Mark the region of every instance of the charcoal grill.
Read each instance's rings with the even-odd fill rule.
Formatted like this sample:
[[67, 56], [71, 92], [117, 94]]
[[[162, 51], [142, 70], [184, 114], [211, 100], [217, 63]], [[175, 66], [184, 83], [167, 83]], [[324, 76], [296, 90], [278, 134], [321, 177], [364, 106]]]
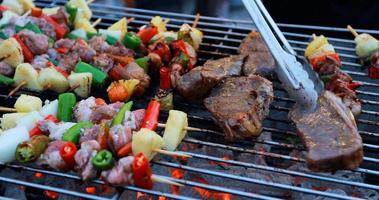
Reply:
[[[333, 185], [337, 188], [344, 187], [379, 192], [379, 101], [379, 82], [368, 78], [366, 69], [362, 69], [354, 52], [354, 42], [346, 29], [340, 28], [286, 24], [278, 24], [286, 37], [297, 52], [302, 55], [312, 33], [328, 35], [330, 41], [340, 55], [343, 65], [343, 71], [349, 74], [364, 85], [357, 91], [359, 97], [362, 101], [363, 107], [362, 113], [357, 120], [360, 133], [363, 139], [365, 155], [364, 161], [360, 167], [352, 171], [356, 174], [363, 175], [363, 181], [352, 179], [346, 179], [319, 173], [307, 172], [280, 166], [289, 163], [305, 163], [304, 158], [297, 156], [292, 153], [294, 149], [301, 151], [305, 148], [296, 141], [295, 129], [288, 119], [287, 115], [294, 102], [288, 96], [277, 81], [274, 81], [275, 100], [271, 108], [270, 114], [264, 122], [264, 130], [263, 135], [268, 134], [272, 135], [269, 140], [259, 138], [251, 141], [245, 141], [230, 143], [225, 142], [219, 129], [213, 123], [208, 112], [200, 103], [186, 102], [179, 97], [175, 97], [176, 108], [188, 113], [191, 126], [209, 129], [211, 133], [189, 133], [181, 145], [206, 148], [210, 153], [199, 152], [190, 148], [185, 149], [192, 156], [186, 164], [161, 156], [153, 162], [154, 172], [168, 179], [172, 178], [168, 171], [179, 168], [182, 172], [214, 178], [213, 182], [209, 184], [186, 177], [175, 180], [186, 186], [181, 191], [196, 188], [223, 193], [231, 194], [234, 199], [246, 198], [265, 199], [290, 198], [289, 194], [315, 195], [303, 197], [327, 197], [333, 199], [357, 199], [365, 197], [350, 193], [346, 195], [311, 186], [307, 187], [293, 182], [274, 181], [269, 178], [265, 179], [257, 178], [233, 172], [216, 170], [217, 166], [211, 167], [204, 167], [195, 163], [204, 162], [214, 162], [227, 167], [234, 166], [244, 170], [252, 170], [256, 173], [268, 174], [272, 176], [278, 176], [285, 175], [295, 180], [316, 181]], [[112, 188], [112, 194], [103, 195], [96, 195], [87, 193], [78, 187], [71, 188], [67, 185], [55, 186], [51, 183], [30, 179], [14, 178], [16, 174], [27, 174], [32, 177], [34, 173], [41, 173], [47, 176], [55, 177], [61, 181], [70, 181], [81, 184], [80, 179], [76, 174], [65, 173], [42, 169], [37, 167], [14, 164], [1, 164], [1, 171], [7, 170], [13, 172], [0, 175], [0, 182], [35, 189], [41, 191], [45, 190], [57, 192], [68, 197], [91, 199], [117, 199], [122, 198], [122, 192], [129, 191], [138, 192], [161, 198], [179, 199], [208, 198], [203, 196], [191, 196], [184, 192], [174, 195], [168, 186], [155, 187], [152, 191], [130, 186]], [[254, 27], [251, 21], [235, 20], [201, 16], [198, 26], [204, 33], [204, 40], [198, 52], [200, 64], [209, 59], [215, 59], [235, 54], [241, 41]], [[192, 23], [195, 17], [191, 15], [121, 7], [92, 3], [91, 7], [95, 18], [103, 18], [99, 26], [106, 27], [122, 17], [135, 17], [134, 21], [129, 24], [129, 30], [134, 30], [138, 27], [148, 23], [152, 16], [159, 15], [170, 20], [167, 28], [175, 30], [179, 28], [182, 23]], [[227, 152], [232, 155], [242, 154], [262, 157], [266, 159], [268, 165], [254, 162], [248, 158], [241, 161], [233, 158], [225, 159], [220, 154], [211, 153], [213, 149]], [[53, 1], [39, 0], [35, 2], [38, 7], [50, 7], [64, 4], [64, 1], [57, 0]], [[12, 98], [1, 95], [2, 103], [12, 106], [17, 96]], [[253, 145], [262, 145], [271, 149], [270, 151], [258, 150]], [[361, 30], [357, 32], [367, 32], [379, 37], [379, 31]], [[146, 99], [141, 99], [137, 105], [141, 107], [146, 106]], [[95, 180], [90, 183], [98, 186], [105, 183], [100, 180]], [[284, 191], [288, 195], [266, 192], [271, 191]], [[46, 98], [53, 98], [54, 94], [41, 97]], [[266, 188], [263, 193], [260, 187]], [[376, 198], [370, 195], [365, 198]], [[238, 186], [231, 183], [238, 182]]]

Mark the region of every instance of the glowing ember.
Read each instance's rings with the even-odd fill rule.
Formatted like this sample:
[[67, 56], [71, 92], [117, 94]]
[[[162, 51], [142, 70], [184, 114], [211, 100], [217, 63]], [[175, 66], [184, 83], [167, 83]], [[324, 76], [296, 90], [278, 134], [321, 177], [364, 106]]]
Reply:
[[158, 200], [166, 200], [166, 197], [162, 196], [159, 196]]
[[87, 193], [92, 194], [96, 194], [96, 187], [92, 186], [88, 186], [90, 187], [86, 187], [85, 190]]
[[[171, 174], [171, 176], [178, 179], [182, 179], [184, 175], [183, 170], [177, 169], [172, 169]], [[177, 186], [173, 186], [172, 184], [171, 189], [171, 193], [177, 195], [181, 194], [180, 193], [180, 188]]]
[[137, 192], [136, 199], [138, 200], [147, 199], [152, 200], [152, 199], [151, 195], [149, 198], [147, 194], [139, 192]]
[[[232, 199], [232, 195], [227, 193], [217, 192], [210, 191], [202, 188], [196, 187], [192, 188], [199, 193], [204, 199], [208, 199], [223, 200], [230, 200]], [[208, 181], [204, 178], [199, 176], [194, 179], [199, 182], [204, 184], [208, 184]]]
[[[215, 165], [219, 165], [221, 167], [226, 168], [229, 164], [228, 163], [213, 161], [208, 161], [209, 164]], [[221, 159], [226, 160], [231, 160], [231, 157], [229, 156], [225, 156]]]
[[59, 193], [51, 191], [45, 190], [47, 191], [44, 191], [45, 196], [46, 196], [51, 199], [57, 199], [59, 197]]
[[42, 178], [43, 176], [43, 174], [38, 172], [33, 175], [38, 178]]

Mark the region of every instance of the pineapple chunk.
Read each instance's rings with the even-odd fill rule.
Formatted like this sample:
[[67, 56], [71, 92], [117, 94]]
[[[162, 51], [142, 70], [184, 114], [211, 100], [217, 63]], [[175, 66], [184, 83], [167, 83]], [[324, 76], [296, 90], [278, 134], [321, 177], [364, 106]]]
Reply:
[[164, 145], [164, 141], [161, 136], [160, 136], [155, 132], [151, 130], [144, 128], [137, 132], [133, 134], [132, 139], [132, 150], [134, 155], [136, 155], [141, 152], [150, 160], [153, 158], [156, 153], [153, 151], [156, 149], [161, 149]]
[[6, 6], [10, 10], [18, 14], [18, 15], [22, 15], [24, 12], [23, 6], [18, 1], [14, 0], [3, 0], [3, 3], [2, 1], [1, 5]]
[[28, 82], [27, 83], [25, 87], [30, 89], [39, 90], [39, 91], [43, 90], [43, 88], [41, 84], [39, 83], [38, 78], [38, 72], [28, 63], [22, 63], [17, 66], [14, 77], [15, 84], [18, 85], [22, 83], [24, 81]]
[[13, 38], [9, 38], [9, 39], [3, 41], [0, 45], [0, 60], [2, 60], [6, 62], [8, 64], [15, 68], [24, 61], [24, 60], [21, 48], [17, 41]]
[[369, 57], [372, 53], [373, 52], [379, 50], [379, 41], [375, 38], [369, 34], [363, 33], [364, 34], [360, 34], [355, 38], [356, 46], [356, 53], [360, 58], [364, 58]]
[[174, 151], [181, 142], [182, 140], [185, 136], [187, 132], [184, 128], [188, 126], [188, 121], [187, 114], [181, 111], [175, 110], [170, 110], [169, 112], [169, 116], [167, 120], [163, 138], [165, 145], [165, 149], [170, 151]]
[[166, 27], [166, 23], [167, 24], [169, 20], [165, 20], [165, 22], [160, 16], [156, 16], [152, 18], [150, 22], [153, 26], [157, 27], [158, 31], [159, 32], [163, 32], [167, 31]]
[[43, 88], [58, 92], [59, 93], [64, 92], [68, 89], [69, 85], [67, 79], [60, 73], [55, 69], [53, 67], [49, 67], [47, 68], [43, 68], [40, 72], [38, 77], [38, 81]]
[[77, 6], [80, 10], [81, 9], [83, 13], [83, 17], [88, 20], [90, 20], [92, 17], [92, 12], [88, 6], [85, 0], [71, 0], [67, 3]]
[[335, 53], [334, 47], [330, 44], [325, 44], [323, 45], [314, 51], [315, 52], [308, 57], [309, 59], [316, 58], [321, 56], [326, 55], [333, 53]]
[[49, 15], [53, 15], [57, 13], [60, 7], [53, 7], [51, 8], [43, 8], [43, 11], [42, 9], [43, 14]]
[[305, 56], [307, 58], [313, 54], [316, 50], [325, 44], [328, 44], [327, 38], [322, 35], [318, 36], [316, 36], [311, 43], [310, 42], [305, 51], [304, 57]]
[[13, 128], [17, 125], [16, 122], [17, 119], [22, 117], [28, 114], [26, 113], [6, 113], [8, 114], [3, 114], [1, 119], [0, 120], [1, 124], [1, 128], [4, 130], [6, 130], [12, 128]]
[[68, 77], [68, 81], [71, 88], [76, 86], [76, 90], [75, 88], [74, 91], [79, 97], [83, 97], [84, 98], [88, 97], [91, 91], [92, 79], [93, 77], [91, 73], [73, 73]]
[[18, 2], [22, 5], [24, 12], [29, 11], [30, 9], [35, 7], [33, 0], [18, 0]]
[[124, 17], [109, 27], [108, 30], [113, 31], [120, 31], [121, 33], [121, 39], [123, 39], [127, 31], [127, 19]]
[[17, 100], [14, 105], [14, 108], [15, 106], [17, 112], [26, 112], [37, 111], [41, 110], [42, 106], [42, 100], [39, 98], [34, 96], [22, 94]]
[[89, 20], [84, 18], [81, 18], [75, 21], [75, 29], [80, 29], [80, 28], [84, 30], [84, 31], [88, 33], [97, 32], [96, 30], [91, 24]]

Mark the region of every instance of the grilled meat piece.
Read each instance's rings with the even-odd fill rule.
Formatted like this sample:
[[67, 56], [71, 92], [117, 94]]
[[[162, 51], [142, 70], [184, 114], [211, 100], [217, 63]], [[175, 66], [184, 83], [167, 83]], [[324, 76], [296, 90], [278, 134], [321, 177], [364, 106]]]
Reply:
[[49, 57], [47, 54], [43, 54], [41, 55], [35, 56], [31, 63], [31, 65], [32, 65], [34, 69], [40, 70], [44, 68], [48, 67]]
[[52, 168], [57, 170], [61, 170], [65, 171], [69, 169], [69, 167], [66, 163], [61, 157], [59, 152], [61, 148], [65, 143], [65, 142], [60, 140], [56, 140], [49, 143], [48, 146], [44, 152], [41, 156], [37, 161], [37, 164], [43, 166], [48, 166]]
[[122, 147], [126, 144], [132, 141], [132, 129], [124, 126], [120, 124], [110, 128], [109, 133], [109, 142], [112, 146], [112, 149], [116, 152]]
[[264, 78], [256, 75], [254, 75], [247, 77], [234, 77], [226, 78], [220, 85], [213, 89], [209, 97], [204, 100], [204, 104], [211, 114], [217, 124], [222, 127], [225, 132], [225, 136], [227, 140], [234, 140], [255, 137], [259, 136], [262, 129], [262, 122], [269, 112], [269, 107], [273, 99], [273, 87], [271, 82]]
[[113, 103], [108, 105], [98, 105], [91, 108], [92, 110], [91, 116], [90, 117], [90, 121], [94, 123], [99, 123], [103, 120], [109, 120], [113, 118], [122, 106], [125, 103], [118, 102]]
[[326, 58], [324, 62], [319, 62], [317, 66], [314, 68], [318, 69], [318, 73], [321, 75], [332, 74], [336, 73], [340, 71], [341, 63], [337, 61], [337, 60], [332, 57], [328, 56], [326, 56]]
[[18, 35], [21, 39], [34, 55], [38, 55], [46, 53], [48, 49], [48, 38], [46, 35], [42, 34], [37, 34], [32, 31], [25, 29], [18, 33]]
[[133, 130], [139, 130], [142, 124], [143, 119], [145, 114], [145, 109], [137, 109], [139, 110], [130, 111], [126, 111], [126, 112], [124, 116], [124, 120], [123, 122], [124, 126]]
[[139, 96], [143, 94], [144, 94], [145, 90], [149, 87], [150, 83], [150, 76], [146, 74], [144, 70], [137, 64], [134, 62], [127, 64], [125, 67], [115, 66], [114, 69], [122, 78], [127, 80], [132, 79], [136, 79], [140, 81], [140, 82], [137, 86], [134, 92], [134, 95]]
[[188, 99], [193, 100], [201, 98], [208, 94], [212, 88], [218, 84], [223, 78], [240, 75], [244, 57], [245, 56], [232, 56], [215, 60], [210, 60], [205, 63], [202, 67], [197, 67], [182, 76], [178, 81], [176, 89], [179, 94], [184, 97]]
[[267, 46], [263, 40], [259, 32], [253, 31], [248, 34], [247, 38], [244, 38], [239, 48], [239, 54], [247, 56], [246, 60], [243, 66], [243, 74], [247, 76], [252, 74], [256, 74], [268, 78], [273, 78], [275, 75], [275, 61], [270, 52]]
[[15, 69], [7, 63], [3, 61], [0, 61], [0, 73], [1, 75], [10, 76], [14, 73]]
[[132, 165], [134, 158], [133, 156], [129, 156], [120, 159], [113, 168], [110, 169], [105, 171], [102, 171], [101, 176], [102, 179], [106, 182], [112, 185], [119, 186], [127, 185], [133, 183], [132, 172]]
[[350, 111], [342, 102], [340, 98], [339, 98], [329, 91], [325, 91], [319, 96], [317, 108], [313, 111], [305, 111], [299, 108], [296, 108], [289, 113], [289, 117], [296, 125], [298, 132], [298, 134], [308, 151], [307, 162], [309, 169], [313, 171], [335, 171], [341, 169], [353, 169], [359, 166], [363, 158], [362, 140], [358, 132], [354, 118]]
[[80, 148], [75, 155], [74, 160], [75, 158], [76, 167], [83, 180], [88, 180], [96, 177], [97, 175], [97, 171], [94, 167], [92, 163], [92, 159], [97, 153], [101, 148], [99, 143], [95, 140], [90, 140], [82, 143]]
[[106, 54], [105, 53], [101, 53], [101, 54], [94, 56], [93, 59], [92, 64], [97, 67], [104, 72], [108, 73], [108, 72], [114, 65], [114, 60]]
[[49, 138], [53, 140], [62, 140], [63, 134], [70, 128], [74, 125], [76, 124], [72, 122], [63, 122], [55, 123], [49, 120], [43, 120], [39, 122], [40, 128], [43, 132], [48, 132], [49, 134]]
[[92, 126], [92, 127], [84, 129], [81, 133], [79, 141], [80, 144], [87, 141], [93, 140], [97, 140], [97, 138], [101, 130], [100, 129], [100, 125], [96, 124]]

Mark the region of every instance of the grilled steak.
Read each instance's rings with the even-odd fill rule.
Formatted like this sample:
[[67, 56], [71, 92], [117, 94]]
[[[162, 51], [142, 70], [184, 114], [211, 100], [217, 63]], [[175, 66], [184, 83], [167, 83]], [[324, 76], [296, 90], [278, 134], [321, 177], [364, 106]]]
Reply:
[[321, 94], [318, 100], [318, 107], [312, 112], [306, 111], [296, 108], [290, 112], [289, 116], [291, 120], [295, 122], [299, 135], [308, 150], [307, 163], [310, 170], [315, 171], [335, 171], [341, 169], [353, 169], [359, 166], [363, 158], [362, 141], [357, 129], [353, 115], [347, 107], [342, 103], [341, 99], [334, 95], [333, 93], [326, 91]]
[[205, 63], [202, 67], [197, 67], [182, 76], [178, 81], [176, 89], [179, 94], [184, 97], [191, 100], [199, 99], [207, 95], [213, 87], [215, 87], [224, 77], [239, 76], [241, 73], [241, 68], [244, 60], [244, 56], [239, 55], [237, 56], [232, 56], [215, 60], [210, 60]]
[[262, 120], [269, 114], [269, 107], [273, 99], [273, 87], [271, 82], [260, 76], [253, 75], [248, 77], [232, 77], [224, 79], [220, 85], [213, 89], [209, 97], [204, 100], [204, 104], [211, 114], [217, 124], [222, 127], [225, 132], [225, 136], [227, 140], [241, 139], [260, 136], [259, 135], [262, 129]]
[[243, 66], [243, 75], [257, 74], [263, 76], [267, 78], [273, 78], [275, 75], [275, 61], [265, 43], [258, 32], [252, 30], [248, 35], [242, 42], [239, 48], [239, 54], [247, 56], [246, 60]]

